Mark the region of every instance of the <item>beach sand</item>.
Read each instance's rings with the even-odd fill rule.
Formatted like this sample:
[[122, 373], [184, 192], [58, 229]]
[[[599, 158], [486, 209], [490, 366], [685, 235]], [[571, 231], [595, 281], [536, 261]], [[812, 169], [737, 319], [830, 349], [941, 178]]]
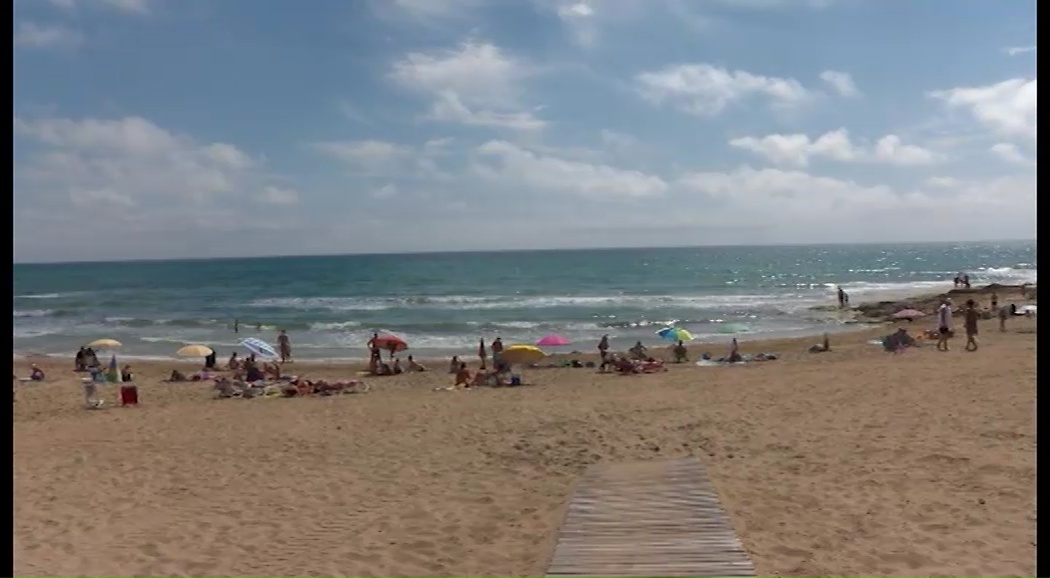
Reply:
[[[371, 393], [314, 398], [214, 400], [207, 384], [160, 384], [176, 363], [135, 363], [142, 404], [137, 408], [83, 409], [80, 380], [68, 361], [36, 360], [49, 374], [44, 384], [18, 384], [14, 410], [15, 575], [86, 576], [529, 576], [542, 575], [576, 479], [593, 462], [696, 456], [702, 459], [760, 576], [1033, 576], [1035, 571], [1035, 319], [1017, 319], [1001, 334], [995, 320], [983, 321], [980, 351], [964, 353], [961, 331], [946, 354], [927, 346], [894, 356], [866, 342], [887, 327], [834, 337], [830, 353], [806, 354], [813, 339], [741, 344], [742, 352], [773, 351], [783, 356], [775, 361], [720, 368], [673, 364], [665, 373], [635, 376], [600, 374], [593, 369], [526, 369], [527, 387], [433, 391], [452, 382], [443, 362], [430, 373], [371, 379]], [[312, 377], [354, 377], [352, 368], [304, 363], [288, 367]], [[16, 360], [16, 373], [27, 376], [28, 360]], [[725, 346], [694, 346], [721, 356]], [[111, 404], [116, 397], [114, 385], [103, 389]]]

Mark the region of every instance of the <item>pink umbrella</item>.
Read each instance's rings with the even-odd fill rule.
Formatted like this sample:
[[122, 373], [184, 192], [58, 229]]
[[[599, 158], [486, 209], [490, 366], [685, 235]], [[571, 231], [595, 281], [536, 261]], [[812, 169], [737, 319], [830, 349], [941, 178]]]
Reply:
[[551, 334], [544, 337], [537, 342], [537, 346], [563, 346], [568, 345], [572, 342], [564, 337], [555, 334]]
[[921, 317], [925, 316], [925, 313], [914, 309], [904, 309], [892, 315], [893, 318], [898, 319], [906, 319], [910, 320]]

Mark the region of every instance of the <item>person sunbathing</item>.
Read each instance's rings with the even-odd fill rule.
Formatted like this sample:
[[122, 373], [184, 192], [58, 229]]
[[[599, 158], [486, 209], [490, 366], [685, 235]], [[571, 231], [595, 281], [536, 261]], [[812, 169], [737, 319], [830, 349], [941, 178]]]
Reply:
[[222, 398], [228, 398], [240, 395], [242, 394], [244, 388], [240, 387], [226, 378], [223, 377], [215, 381], [214, 390], [215, 388], [217, 397]]
[[409, 355], [407, 359], [407, 370], [410, 372], [424, 372], [428, 369], [423, 365], [419, 363], [414, 360], [412, 355]]
[[265, 363], [263, 367], [263, 371], [264, 375], [270, 376], [275, 380], [280, 380], [281, 376], [281, 371], [279, 363], [273, 362], [275, 363]]
[[241, 367], [241, 363], [236, 352], [233, 352], [230, 357], [227, 364], [227, 369], [231, 371], [237, 370]]
[[455, 375], [455, 381], [454, 386], [459, 386], [468, 387], [471, 379], [471, 373], [465, 363], [460, 363], [459, 367]]
[[468, 387], [480, 387], [485, 386], [490, 384], [490, 379], [493, 374], [480, 370], [475, 373]]
[[186, 375], [176, 369], [173, 369], [169, 377], [168, 382], [183, 382], [187, 381]]
[[617, 371], [624, 374], [638, 373], [640, 369], [633, 361], [625, 357], [616, 355], [612, 362]]

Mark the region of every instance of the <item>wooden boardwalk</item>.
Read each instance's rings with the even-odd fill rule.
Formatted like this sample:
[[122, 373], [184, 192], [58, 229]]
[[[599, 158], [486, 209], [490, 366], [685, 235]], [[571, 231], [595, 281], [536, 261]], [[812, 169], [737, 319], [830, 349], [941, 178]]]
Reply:
[[652, 577], [656, 576], [755, 577], [754, 568], [739, 540], [700, 461], [688, 458], [621, 464], [597, 464], [588, 469], [580, 481], [569, 507], [546, 576]]

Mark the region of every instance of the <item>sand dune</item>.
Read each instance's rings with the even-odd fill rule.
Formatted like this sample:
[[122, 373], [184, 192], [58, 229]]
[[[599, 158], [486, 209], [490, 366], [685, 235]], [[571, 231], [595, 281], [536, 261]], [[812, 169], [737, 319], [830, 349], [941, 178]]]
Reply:
[[[44, 361], [48, 382], [18, 386], [15, 408], [15, 575], [200, 576], [204, 575], [337, 576], [525, 576], [542, 574], [574, 481], [583, 468], [598, 461], [693, 455], [703, 458], [760, 575], [1032, 576], [1035, 569], [1035, 321], [1019, 319], [1005, 335], [985, 321], [980, 352], [966, 354], [958, 337], [947, 354], [928, 347], [894, 356], [866, 343], [870, 332], [838, 339], [831, 353], [807, 355], [808, 340], [743, 345], [744, 351], [779, 351], [783, 359], [737, 367], [672, 366], [667, 373], [626, 377], [597, 373], [592, 369], [539, 369], [526, 372], [530, 387], [434, 392], [433, 387], [452, 382], [445, 373], [376, 378], [369, 394], [297, 399], [214, 400], [205, 384], [160, 384], [172, 364], [136, 366], [143, 404], [136, 408], [84, 411], [78, 380], [65, 361]], [[301, 364], [296, 370], [318, 377], [347, 376], [349, 368]], [[25, 375], [27, 362], [16, 362], [16, 371]]]

